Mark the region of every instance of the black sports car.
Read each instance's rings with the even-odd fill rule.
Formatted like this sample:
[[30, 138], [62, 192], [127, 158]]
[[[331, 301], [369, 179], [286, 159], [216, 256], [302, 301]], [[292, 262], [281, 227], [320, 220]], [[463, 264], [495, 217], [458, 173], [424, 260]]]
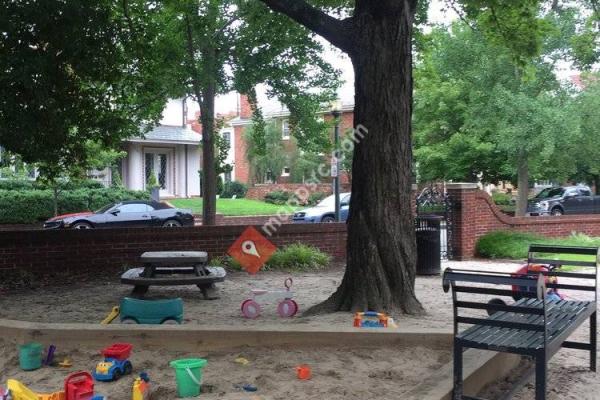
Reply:
[[109, 228], [144, 227], [169, 227], [194, 226], [194, 218], [190, 209], [183, 209], [173, 208], [166, 204], [153, 201], [137, 201], [126, 201], [110, 204], [95, 212], [86, 212], [60, 215], [47, 220], [44, 224], [44, 229], [59, 229], [63, 228], [78, 229]]

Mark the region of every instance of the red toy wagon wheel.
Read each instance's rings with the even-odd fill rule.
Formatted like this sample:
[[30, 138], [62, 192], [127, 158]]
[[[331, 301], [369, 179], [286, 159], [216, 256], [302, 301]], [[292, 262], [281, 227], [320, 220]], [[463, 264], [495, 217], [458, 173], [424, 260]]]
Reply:
[[296, 302], [291, 299], [287, 299], [282, 301], [278, 304], [277, 310], [279, 315], [283, 318], [290, 317], [294, 316], [297, 312], [298, 310], [298, 306]]
[[255, 301], [251, 299], [248, 299], [243, 302], [241, 306], [242, 314], [247, 318], [253, 319], [258, 317], [260, 315], [261, 309], [260, 305]]

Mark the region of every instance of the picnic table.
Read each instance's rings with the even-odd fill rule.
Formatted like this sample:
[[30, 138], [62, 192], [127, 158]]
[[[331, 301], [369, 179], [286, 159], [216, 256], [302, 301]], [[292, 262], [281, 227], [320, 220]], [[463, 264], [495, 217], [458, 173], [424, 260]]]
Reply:
[[130, 269], [121, 276], [121, 283], [135, 285], [132, 292], [135, 297], [142, 297], [148, 290], [150, 286], [195, 285], [201, 290], [205, 299], [210, 300], [218, 298], [215, 283], [225, 281], [226, 271], [220, 267], [207, 266], [208, 254], [202, 251], [161, 251], [159, 252], [144, 252], [139, 259], [143, 267]]

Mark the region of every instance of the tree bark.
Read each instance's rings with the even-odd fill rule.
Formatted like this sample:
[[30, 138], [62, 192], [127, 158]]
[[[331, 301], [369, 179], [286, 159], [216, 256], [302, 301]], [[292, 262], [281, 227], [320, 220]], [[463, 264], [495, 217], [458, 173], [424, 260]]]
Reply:
[[593, 175], [593, 182], [595, 193], [595, 195], [600, 195], [600, 174], [595, 174], [597, 175]]
[[354, 149], [352, 172], [352, 193], [348, 223], [347, 266], [341, 285], [329, 299], [309, 310], [308, 314], [320, 312], [370, 310], [416, 314], [424, 312], [415, 295], [416, 247], [413, 216], [411, 208], [412, 160], [411, 131], [412, 96], [412, 29], [417, 0], [356, 0], [354, 16], [350, 20], [327, 22], [341, 28], [335, 35], [329, 35], [314, 15], [314, 10], [306, 12], [307, 4], [303, 1], [296, 1], [300, 6], [292, 7], [289, 0], [261, 0], [268, 6], [287, 15], [323, 36], [334, 44], [343, 43], [340, 47], [350, 55], [355, 70], [355, 98], [354, 127], [361, 125], [369, 131]]
[[[213, 79], [207, 79], [204, 85], [202, 100], [200, 103], [200, 117], [202, 125], [203, 183], [203, 202], [202, 225], [216, 225], [216, 175], [215, 152], [215, 143], [214, 138], [215, 132], [215, 119], [214, 121], [215, 109], [216, 85]], [[215, 61], [214, 49], [204, 49], [203, 54], [206, 65], [212, 65]]]
[[524, 216], [527, 211], [527, 204], [529, 192], [529, 179], [528, 156], [526, 152], [522, 151], [519, 154], [517, 171], [518, 175], [517, 184], [518, 185], [517, 200], [515, 215], [518, 216]]

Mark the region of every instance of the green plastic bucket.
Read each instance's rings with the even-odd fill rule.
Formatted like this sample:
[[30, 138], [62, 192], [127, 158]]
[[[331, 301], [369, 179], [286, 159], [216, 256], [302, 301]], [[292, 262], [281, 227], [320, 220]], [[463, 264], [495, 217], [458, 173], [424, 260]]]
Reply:
[[202, 369], [207, 364], [207, 360], [203, 359], [183, 359], [179, 360], [170, 361], [170, 366], [175, 369], [176, 380], [178, 396], [179, 398], [194, 397], [198, 396], [200, 393], [202, 374]]
[[39, 369], [42, 365], [42, 357], [43, 347], [41, 343], [32, 342], [19, 346], [19, 361], [21, 369], [26, 371]]

